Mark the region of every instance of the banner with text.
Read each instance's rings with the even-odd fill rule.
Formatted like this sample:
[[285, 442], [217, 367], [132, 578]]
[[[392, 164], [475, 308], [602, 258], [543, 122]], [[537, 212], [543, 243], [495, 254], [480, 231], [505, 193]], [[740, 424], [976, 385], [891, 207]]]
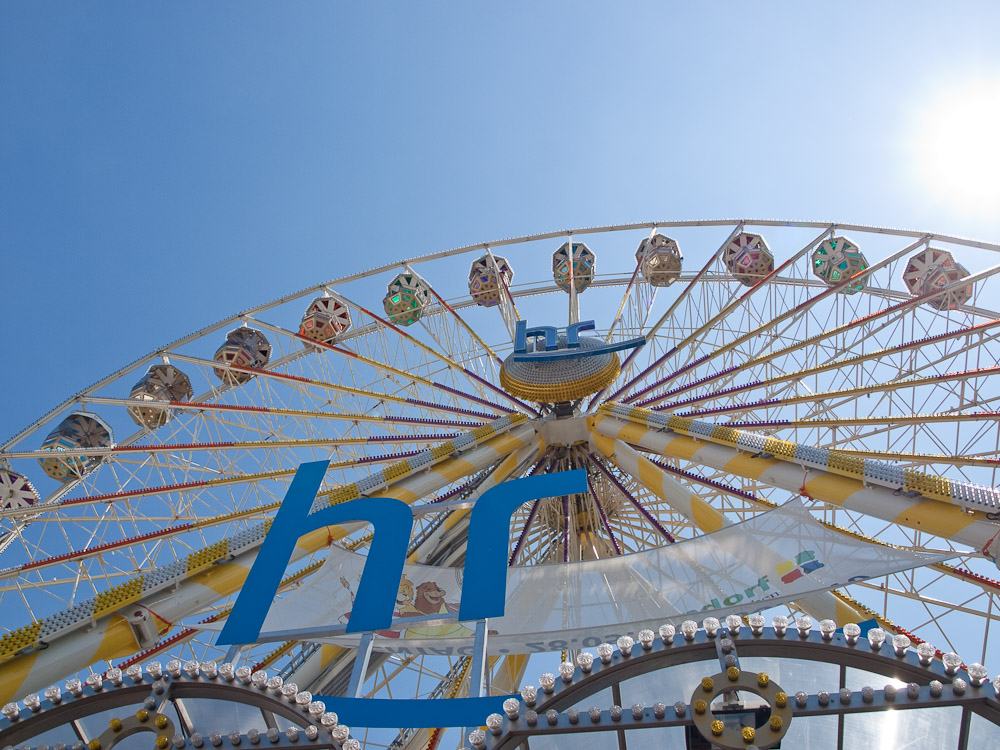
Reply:
[[[910, 552], [869, 543], [829, 529], [815, 520], [799, 500], [708, 535], [662, 547], [600, 560], [509, 568], [504, 616], [488, 620], [490, 653], [520, 653], [588, 648], [667, 623], [680, 624], [681, 620], [749, 613], [859, 581], [937, 562], [953, 556]], [[463, 569], [407, 564], [399, 585], [392, 629], [376, 633], [375, 649], [404, 653], [471, 654], [474, 623], [457, 623]], [[321, 569], [270, 607], [260, 637], [274, 639], [300, 629], [343, 626], [348, 620], [366, 557], [335, 546]], [[347, 645], [358, 643], [358, 634], [314, 633], [307, 640]]]

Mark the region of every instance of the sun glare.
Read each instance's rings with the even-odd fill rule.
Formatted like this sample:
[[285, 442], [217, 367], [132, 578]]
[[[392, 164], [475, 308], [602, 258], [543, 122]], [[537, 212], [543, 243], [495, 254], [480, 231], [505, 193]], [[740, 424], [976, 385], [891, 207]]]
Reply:
[[926, 102], [919, 115], [917, 128], [912, 142], [911, 155], [920, 178], [937, 201], [944, 202], [963, 213], [982, 215], [996, 214], [1000, 209], [1000, 78], [965, 83], [948, 89]]

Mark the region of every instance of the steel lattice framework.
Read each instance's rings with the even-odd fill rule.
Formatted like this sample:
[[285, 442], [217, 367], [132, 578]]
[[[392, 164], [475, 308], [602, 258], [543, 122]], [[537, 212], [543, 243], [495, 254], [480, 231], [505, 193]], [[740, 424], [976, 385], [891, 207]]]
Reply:
[[[418, 505], [475, 496], [497, 483], [536, 472], [588, 467], [591, 491], [570, 501], [544, 500], [522, 507], [512, 519], [509, 551], [512, 566], [612, 556], [679, 541], [712, 530], [707, 517], [738, 521], [801, 494], [824, 522], [873, 544], [962, 553], [956, 560], [860, 583], [787, 611], [857, 621], [875, 618], [887, 629], [985, 663], [997, 619], [1000, 587], [981, 553], [999, 530], [996, 502], [1000, 411], [991, 379], [1000, 369], [997, 244], [921, 232], [818, 222], [721, 220], [643, 223], [569, 230], [478, 244], [416, 257], [335, 279], [241, 312], [155, 350], [76, 394], [0, 446], [0, 466], [9, 478], [0, 508], [0, 693], [7, 702], [68, 676], [154, 659], [221, 660], [225, 653], [198, 624], [224, 618], [299, 463], [331, 459], [322, 493], [335, 500], [369, 492], [359, 482]], [[588, 445], [542, 435], [560, 407], [516, 399], [500, 387], [499, 373], [518, 319], [560, 326], [591, 317], [607, 342], [645, 336], [647, 344], [624, 358], [621, 375], [608, 388], [571, 406]], [[363, 692], [378, 697], [458, 697], [469, 693], [469, 663], [464, 657], [382, 656], [374, 659]], [[335, 646], [290, 642], [244, 647], [233, 663], [274, 671], [315, 693], [345, 690], [355, 654]], [[423, 564], [461, 565], [468, 512], [417, 514], [410, 557]], [[281, 589], [292, 589], [319, 567], [330, 544], [363, 550], [371, 539], [367, 529], [346, 527], [302, 537]], [[853, 275], [837, 280], [817, 274], [814, 253], [850, 237]], [[523, 679], [528, 656], [491, 657], [488, 681], [496, 692], [514, 691]], [[440, 733], [404, 729], [357, 734], [369, 746], [423, 747], [440, 741]], [[654, 277], [637, 245], [669, 250]], [[914, 286], [911, 258], [934, 270], [932, 288]], [[649, 472], [680, 484], [690, 504], [662, 491]], [[54, 461], [81, 476], [60, 482], [39, 461]], [[552, 265], [548, 258], [568, 243], [579, 262]], [[139, 384], [149, 368], [166, 364], [183, 374], [191, 388], [165, 369]], [[899, 473], [898, 487], [872, 473], [878, 464]], [[146, 631], [123, 616], [127, 609], [144, 613]], [[427, 450], [434, 456], [428, 469], [408, 463]], [[88, 427], [87, 442], [62, 425]], [[101, 424], [114, 436], [101, 442]]]

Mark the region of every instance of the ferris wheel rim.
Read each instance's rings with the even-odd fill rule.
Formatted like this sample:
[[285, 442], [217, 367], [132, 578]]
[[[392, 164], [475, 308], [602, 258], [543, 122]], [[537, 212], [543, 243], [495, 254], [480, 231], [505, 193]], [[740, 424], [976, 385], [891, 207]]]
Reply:
[[1, 452], [87, 394], [111, 382], [116, 378], [154, 360], [167, 351], [241, 321], [244, 317], [352, 280], [370, 277], [412, 264], [461, 255], [479, 250], [576, 235], [607, 233], [640, 229], [741, 226], [816, 228], [840, 229], [936, 241], [1000, 253], [1000, 243], [933, 232], [854, 223], [804, 220], [787, 220], [752, 218], [731, 218], [724, 219], [664, 220], [593, 226], [543, 232], [503, 239], [475, 243], [404, 259], [319, 283], [259, 304], [178, 338], [155, 349], [103, 377], [72, 395], [0, 443]]

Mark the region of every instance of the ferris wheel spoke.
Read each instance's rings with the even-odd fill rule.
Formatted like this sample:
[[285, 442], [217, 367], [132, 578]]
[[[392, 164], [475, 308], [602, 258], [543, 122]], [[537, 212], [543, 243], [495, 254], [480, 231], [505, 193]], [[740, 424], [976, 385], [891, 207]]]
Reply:
[[[284, 383], [296, 387], [316, 388], [359, 398], [366, 401], [387, 402], [404, 406], [418, 406], [435, 411], [457, 411], [453, 409], [443, 408], [438, 404], [423, 402], [416, 404], [410, 398], [341, 385], [275, 371], [229, 364], [225, 369], [248, 374]], [[172, 353], [171, 359], [200, 365], [206, 367], [217, 367], [218, 363], [194, 357]], [[200, 402], [192, 402], [191, 409], [200, 406]]]
[[592, 500], [598, 512], [601, 522], [610, 541], [616, 555], [623, 555], [623, 550], [614, 533], [607, 515], [600, 500], [599, 496], [594, 487], [593, 479], [589, 473], [587, 478], [588, 486], [588, 490]]
[[[673, 475], [681, 482], [686, 481], [702, 487], [706, 487], [737, 499], [761, 506], [774, 507], [775, 504], [757, 497], [754, 493], [726, 484], [716, 479], [710, 479], [694, 472], [667, 465], [661, 461], [644, 456], [661, 470]], [[661, 458], [658, 454], [657, 458]]]
[[[715, 375], [699, 379], [695, 384], [704, 386], [721, 376], [739, 369], [744, 370], [762, 365], [808, 347], [822, 346], [826, 341], [877, 322], [891, 322], [911, 312], [913, 308], [961, 287], [963, 288], [977, 280], [986, 278], [1000, 271], [1000, 266], [995, 266], [972, 276], [966, 277], [945, 287], [940, 291], [917, 296], [905, 301], [897, 303], [828, 330], [820, 334], [805, 338], [779, 350], [761, 354], [747, 361], [742, 365], [721, 371]], [[635, 405], [646, 408], [660, 403], [671, 395], [675, 395], [678, 391], [674, 391], [648, 397]], [[626, 403], [631, 403], [645, 393], [661, 387], [671, 380], [669, 376], [656, 381], [641, 392], [624, 399]]]
[[[649, 330], [645, 332], [645, 323], [652, 308], [652, 300], [646, 309], [643, 321], [643, 332], [648, 346], [662, 326], [674, 315], [675, 311], [684, 305], [705, 276], [716, 263], [729, 243], [743, 231], [745, 223], [739, 222], [733, 229], [725, 240], [711, 256], [700, 270], [691, 278], [675, 300], [670, 304], [668, 308]], [[629, 353], [622, 365], [620, 374], [616, 379], [627, 378], [632, 369], [633, 363], [641, 350], [637, 348]], [[612, 401], [629, 389], [635, 381], [643, 377], [648, 373], [644, 372], [635, 378], [628, 381], [607, 398]], [[598, 392], [590, 401], [587, 407], [588, 411], [600, 403], [610, 386]]]
[[[103, 458], [114, 455], [155, 454], [172, 454], [183, 451], [201, 451], [212, 453], [231, 451], [246, 451], [250, 449], [278, 450], [283, 448], [358, 445], [377, 443], [405, 443], [424, 444], [435, 443], [454, 439], [455, 434], [435, 435], [379, 435], [367, 438], [334, 438], [270, 441], [251, 441], [162, 445], [136, 445], [66, 451], [66, 456], [95, 457]], [[36, 451], [10, 452], [6, 455], [11, 458], [44, 458], [49, 455], [49, 451]]]
[[[431, 293], [442, 307], [447, 310], [462, 327], [475, 341], [480, 346], [495, 360], [497, 364], [502, 364], [502, 359], [498, 356], [463, 318], [459, 314], [436, 290], [425, 278], [424, 282]], [[406, 269], [412, 273], [412, 269], [406, 264]], [[504, 278], [500, 275], [501, 280]]]
[[[388, 414], [384, 415], [366, 414], [338, 411], [310, 410], [215, 403], [147, 400], [143, 402], [144, 408], [179, 409], [204, 413], [243, 413], [257, 415], [292, 417], [303, 420], [333, 420], [397, 424], [410, 424], [426, 426], [437, 426], [460, 427], [468, 429], [495, 418], [493, 415], [435, 404], [419, 405], [433, 412], [445, 412], [475, 417], [477, 422], [463, 422], [417, 417], [405, 417]], [[102, 398], [90, 398], [89, 402], [123, 406], [134, 405], [133, 401], [126, 399]], [[380, 401], [388, 400], [383, 396], [379, 396]]]
[[823, 419], [781, 420], [750, 420], [727, 422], [726, 426], [737, 428], [761, 428], [765, 427], [789, 429], [794, 428], [827, 428], [844, 426], [889, 424], [894, 426], [932, 423], [993, 420], [1000, 419], [1000, 413], [988, 411], [981, 412], [921, 414], [906, 414], [860, 417], [847, 417]]
[[[638, 279], [642, 262], [642, 256], [638, 255], [636, 264], [625, 290], [614, 317], [605, 337], [606, 341], [611, 341], [614, 334], [615, 329], [622, 318], [622, 314], [628, 301], [632, 295], [633, 290], [637, 290], [636, 280]], [[655, 298], [656, 291], [654, 286], [652, 296], [649, 301], [647, 309], [651, 306]], [[651, 238], [655, 233], [655, 226], [650, 234]]]
[[402, 329], [363, 307], [344, 297], [345, 301], [354, 308], [380, 324], [387, 330], [392, 331], [407, 343], [412, 344], [458, 373], [513, 404], [519, 409], [534, 416], [538, 416], [538, 412], [534, 409], [455, 361], [424, 343], [406, 333]]
[[[879, 366], [885, 359], [910, 352], [920, 346], [929, 347], [967, 337], [967, 342], [956, 350], [943, 355], [937, 359], [905, 369], [901, 364], [898, 368], [901, 376], [915, 375], [924, 370], [948, 362], [952, 359], [990, 341], [1000, 339], [1000, 333], [993, 333], [987, 338], [985, 330], [997, 326], [998, 322], [990, 322], [879, 350], [846, 358], [832, 360], [820, 365], [790, 372], [762, 380], [757, 380], [728, 388], [716, 389], [681, 400], [658, 406], [656, 411], [674, 411], [684, 407], [729, 398], [756, 390], [769, 390], [760, 401], [767, 401], [781, 393], [781, 387], [790, 387], [810, 377], [857, 367], [864, 363], [874, 363]], [[699, 387], [702, 380], [671, 390], [671, 395]], [[857, 375], [844, 372], [843, 377], [849, 380], [857, 379]], [[707, 379], [706, 383], [716, 379], [721, 373], [716, 373]], [[715, 413], [711, 410], [699, 410], [701, 414]], [[980, 333], [978, 339], [972, 340], [973, 333]], [[849, 350], [839, 350], [834, 356], [844, 353]]]
[[[275, 502], [255, 508], [227, 513], [219, 516], [204, 518], [121, 539], [115, 540], [50, 557], [41, 558], [17, 567], [0, 570], [0, 580], [12, 578], [26, 573], [58, 565], [66, 565], [110, 553], [118, 552], [137, 545], [143, 545], [189, 533], [196, 530], [253, 518], [277, 510], [281, 503]], [[72, 519], [78, 522], [84, 522], [88, 519]], [[289, 471], [288, 475], [293, 475], [295, 471]]]
[[[306, 347], [322, 351], [334, 352], [384, 374], [427, 387], [441, 395], [455, 397], [487, 407], [498, 413], [506, 413], [504, 407], [472, 394], [445, 385], [418, 374], [411, 370], [405, 370], [394, 367], [383, 361], [366, 356], [348, 348], [348, 342], [356, 338], [356, 334], [339, 339], [333, 344], [323, 343], [301, 335], [278, 326], [255, 319], [254, 323], [262, 328], [298, 341]], [[442, 410], [453, 410], [460, 414], [458, 409], [441, 402], [430, 402], [413, 399], [405, 400], [401, 403], [410, 403], [427, 406], [433, 406]]]
[[[850, 286], [868, 278], [878, 271], [913, 251], [919, 245], [924, 244], [924, 240], [919, 240], [833, 286], [828, 287], [802, 302], [773, 317], [770, 321], [724, 343], [714, 346], [709, 354], [704, 355], [673, 372], [659, 382], [663, 385], [667, 385], [685, 373], [710, 362], [716, 358], [747, 344], [755, 344], [764, 347], [777, 338], [765, 335], [784, 323], [794, 324], [795, 319], [807, 314], [817, 304], [842, 292]], [[754, 355], [748, 351], [743, 360], [753, 360]]]
[[[697, 342], [706, 333], [724, 321], [738, 308], [749, 301], [753, 294], [765, 288], [769, 280], [780, 275], [782, 271], [789, 267], [805, 255], [817, 243], [835, 230], [832, 224], [794, 255], [736, 299], [730, 302], [705, 323], [683, 338], [666, 353], [615, 393], [613, 398], [617, 398], [629, 391], [647, 376], [660, 368], [676, 354], [686, 351], [691, 345]], [[623, 403], [632, 403], [647, 393], [662, 385], [669, 378], [664, 378], [622, 399]]]

